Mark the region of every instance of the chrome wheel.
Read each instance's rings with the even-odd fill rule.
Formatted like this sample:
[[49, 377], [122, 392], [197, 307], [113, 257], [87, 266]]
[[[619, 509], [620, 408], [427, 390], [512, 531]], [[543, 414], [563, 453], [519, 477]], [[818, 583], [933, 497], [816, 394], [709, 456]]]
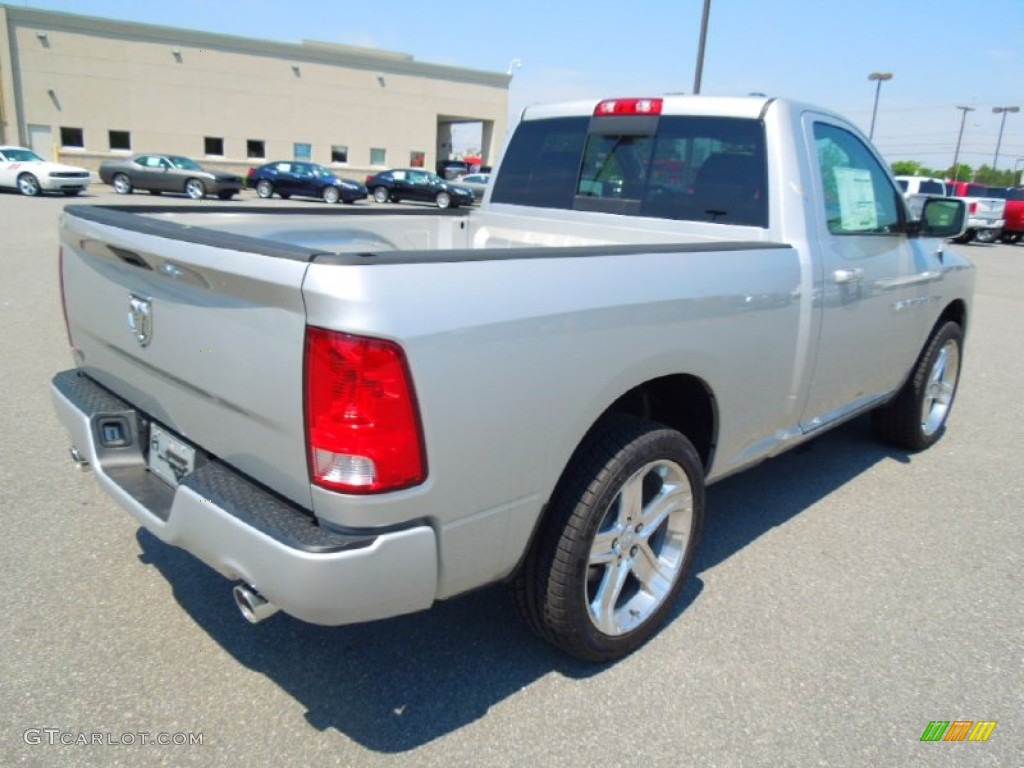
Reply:
[[446, 192], [442, 192], [437, 193], [435, 200], [436, 204], [438, 208], [444, 209], [448, 208], [451, 204], [451, 196]]
[[921, 420], [921, 429], [925, 436], [932, 436], [942, 427], [948, 415], [956, 392], [960, 367], [960, 353], [959, 346], [955, 340], [950, 339], [942, 346], [929, 372], [922, 403]]
[[888, 403], [872, 411], [872, 426], [876, 436], [891, 444], [914, 451], [919, 451], [930, 447], [942, 436], [956, 396], [963, 348], [963, 329], [957, 321], [948, 320], [935, 329], [914, 365], [909, 377], [895, 397]]
[[620, 658], [643, 644], [666, 618], [684, 586], [699, 541], [704, 509], [703, 465], [694, 446], [680, 431], [630, 414], [608, 414], [594, 426], [577, 449], [552, 495], [544, 521], [511, 584], [516, 605], [523, 619], [545, 639], [579, 658], [598, 661]]
[[187, 196], [193, 199], [202, 199], [205, 195], [205, 187], [202, 181], [198, 179], [189, 179], [185, 185], [185, 192]]
[[256, 186], [256, 190], [258, 197], [265, 199], [270, 198], [273, 194], [273, 185], [270, 181], [264, 180], [260, 180]]
[[129, 177], [125, 174], [118, 174], [113, 177], [112, 183], [115, 190], [118, 194], [130, 194], [133, 190], [133, 186]]
[[386, 203], [389, 199], [389, 192], [384, 186], [378, 186], [373, 191], [373, 198], [378, 203]]
[[328, 186], [323, 190], [322, 197], [325, 202], [331, 204], [336, 204], [340, 198], [340, 192], [336, 187]]
[[586, 599], [589, 617], [598, 630], [607, 636], [618, 636], [634, 630], [645, 622], [662, 606], [681, 574], [693, 524], [693, 495], [687, 473], [675, 462], [663, 460], [649, 463], [630, 477], [613, 500], [593, 539], [587, 564]]
[[17, 180], [17, 186], [20, 193], [27, 196], [38, 196], [41, 192], [41, 188], [37, 178], [33, 175], [29, 173], [22, 173]]

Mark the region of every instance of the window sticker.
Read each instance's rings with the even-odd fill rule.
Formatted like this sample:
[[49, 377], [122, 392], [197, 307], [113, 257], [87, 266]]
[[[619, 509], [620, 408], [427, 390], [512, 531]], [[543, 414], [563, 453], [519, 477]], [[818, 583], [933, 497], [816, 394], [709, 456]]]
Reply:
[[877, 230], [878, 226], [878, 216], [873, 184], [870, 171], [866, 169], [838, 167], [833, 169], [837, 186], [841, 226], [842, 231], [849, 232]]

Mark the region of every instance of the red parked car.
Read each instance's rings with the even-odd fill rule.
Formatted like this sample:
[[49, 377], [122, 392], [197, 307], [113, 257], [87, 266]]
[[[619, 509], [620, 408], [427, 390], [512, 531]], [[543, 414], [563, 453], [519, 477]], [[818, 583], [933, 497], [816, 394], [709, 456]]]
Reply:
[[1007, 194], [1004, 215], [1005, 222], [1000, 237], [1001, 241], [1008, 244], [1017, 244], [1024, 236], [1024, 187], [1009, 188]]

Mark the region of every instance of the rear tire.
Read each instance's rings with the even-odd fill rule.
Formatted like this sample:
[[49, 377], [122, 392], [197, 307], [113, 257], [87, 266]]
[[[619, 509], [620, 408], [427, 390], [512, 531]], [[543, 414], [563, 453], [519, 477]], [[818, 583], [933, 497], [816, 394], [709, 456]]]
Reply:
[[949, 321], [939, 327], [932, 335], [918, 359], [910, 376], [894, 400], [872, 412], [872, 425], [875, 435], [881, 440], [912, 451], [920, 451], [930, 447], [941, 438], [957, 392], [962, 355], [963, 331], [957, 323]]
[[977, 231], [975, 239], [980, 243], [990, 243], [995, 242], [999, 233], [997, 230], [989, 229], [981, 229]]
[[390, 195], [386, 187], [379, 186], [373, 189], [373, 199], [378, 203], [388, 203]]
[[704, 472], [695, 448], [684, 435], [666, 426], [635, 417], [614, 415], [596, 426], [576, 451], [554, 493], [546, 517], [511, 587], [521, 617], [545, 640], [579, 658], [598, 662], [620, 658], [638, 648], [657, 630], [676, 601], [691, 568], [704, 517]]
[[131, 194], [134, 188], [130, 178], [126, 174], [118, 173], [112, 179], [112, 185], [117, 193], [124, 195]]
[[260, 180], [256, 186], [256, 192], [259, 198], [266, 199], [271, 198], [274, 193], [274, 186], [269, 180]]

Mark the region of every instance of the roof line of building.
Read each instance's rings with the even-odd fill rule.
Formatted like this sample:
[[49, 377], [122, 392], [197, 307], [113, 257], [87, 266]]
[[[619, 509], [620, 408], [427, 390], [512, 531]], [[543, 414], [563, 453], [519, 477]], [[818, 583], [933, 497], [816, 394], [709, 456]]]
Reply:
[[9, 22], [26, 26], [35, 25], [53, 30], [78, 31], [115, 37], [129, 37], [176, 46], [242, 51], [283, 58], [294, 62], [323, 63], [377, 71], [383, 74], [403, 74], [426, 76], [495, 87], [507, 87], [512, 77], [507, 74], [418, 61], [410, 54], [317, 41], [304, 41], [300, 43], [288, 43], [210, 32], [13, 6], [0, 3], [0, 10], [6, 13]]

